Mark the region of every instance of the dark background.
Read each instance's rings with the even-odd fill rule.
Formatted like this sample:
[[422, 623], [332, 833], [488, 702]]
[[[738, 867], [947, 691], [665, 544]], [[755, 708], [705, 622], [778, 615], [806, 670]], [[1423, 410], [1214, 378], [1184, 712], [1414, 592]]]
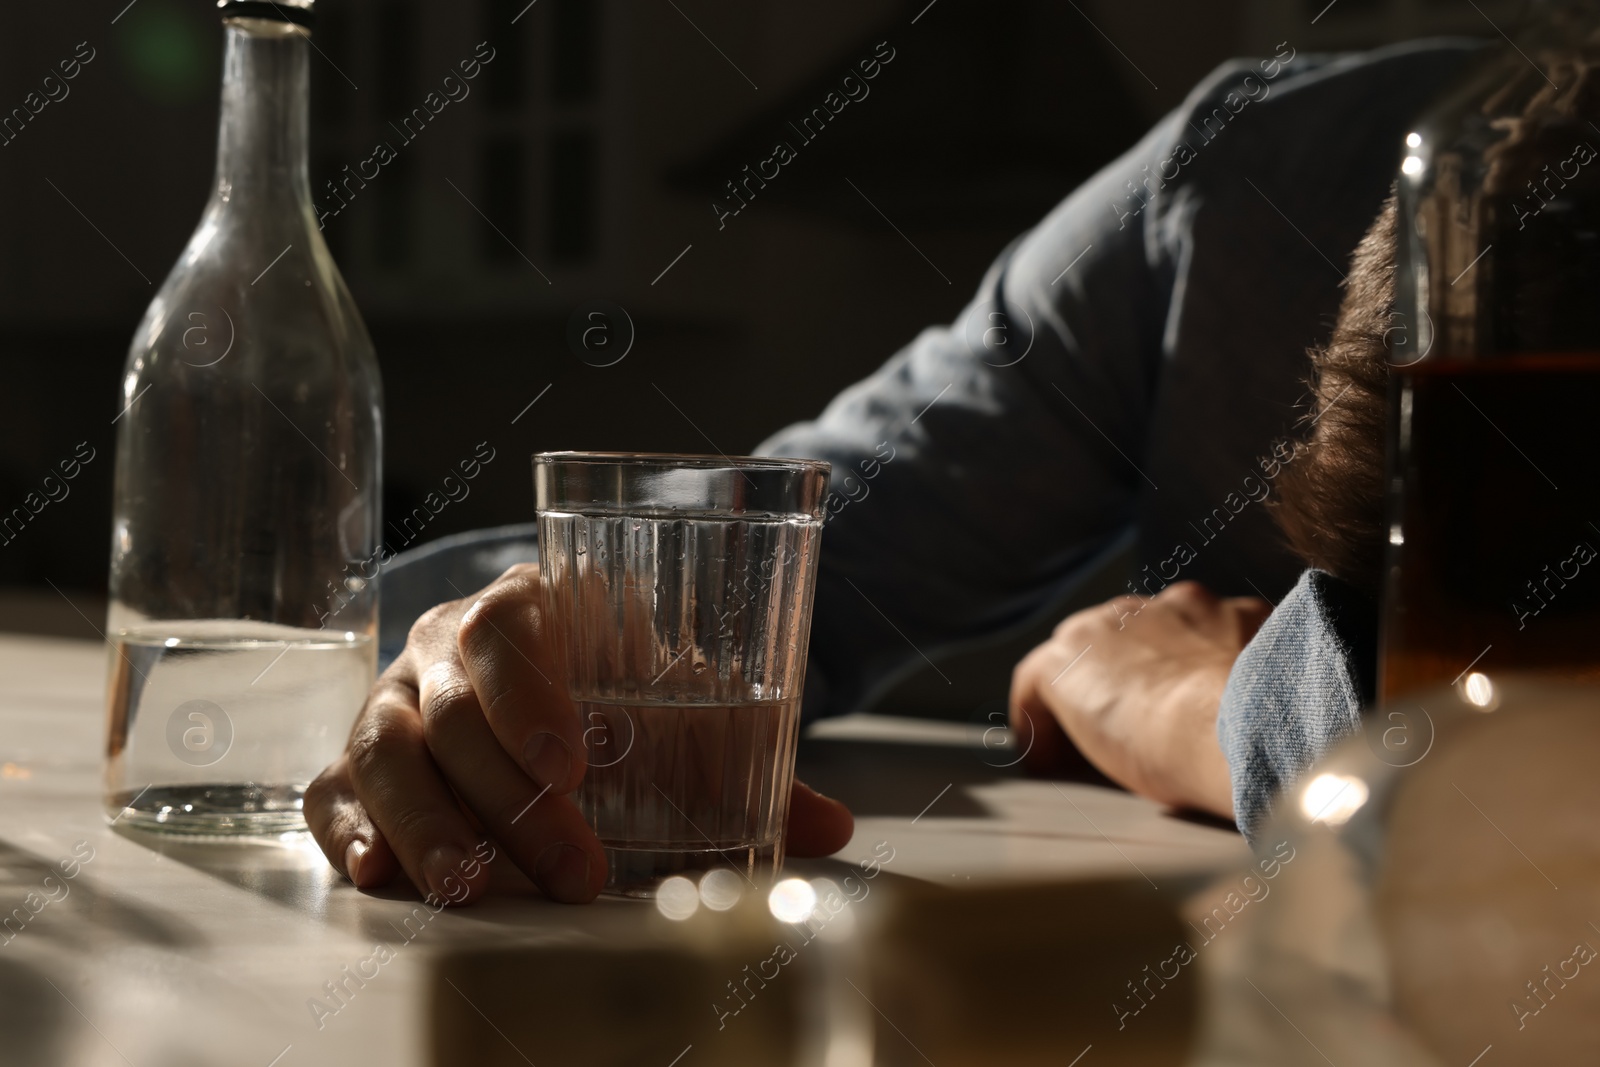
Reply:
[[[386, 513], [405, 513], [484, 440], [498, 452], [467, 498], [437, 516], [426, 536], [532, 519], [527, 454], [557, 447], [744, 453], [779, 426], [808, 416], [928, 325], [956, 318], [992, 256], [1078, 183], [1129, 145], [1211, 68], [1230, 56], [1362, 47], [1442, 31], [1494, 36], [1488, 17], [1509, 26], [1516, 4], [1436, 0], [880, 0], [810, 3], [747, 0], [321, 0], [313, 59], [312, 189], [357, 162], [484, 40], [497, 52], [464, 101], [450, 104], [324, 231], [376, 342], [386, 393]], [[9, 511], [82, 441], [98, 451], [65, 500], [48, 506], [0, 555], [0, 628], [92, 636], [103, 619], [113, 430], [130, 332], [191, 233], [212, 181], [222, 34], [213, 2], [198, 0], [93, 0], [14, 6], [0, 48], [0, 113], [6, 113], [84, 41], [96, 52], [63, 100], [48, 105], [0, 154], [0, 511]], [[884, 40], [895, 50], [863, 100], [850, 105], [723, 230], [710, 206], [726, 182], [770, 153], [770, 145]], [[626, 308], [637, 337], [627, 357], [609, 368], [587, 365], [567, 341], [569, 318], [596, 298]]]

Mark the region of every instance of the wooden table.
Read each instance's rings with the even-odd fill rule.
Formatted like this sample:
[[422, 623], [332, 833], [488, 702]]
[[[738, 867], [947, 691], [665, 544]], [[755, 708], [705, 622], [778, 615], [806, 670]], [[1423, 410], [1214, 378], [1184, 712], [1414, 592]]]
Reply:
[[[22, 907], [29, 921], [0, 935], [0, 1064], [162, 1067], [382, 1064], [409, 1067], [427, 1062], [423, 997], [434, 955], [447, 946], [580, 934], [598, 945], [629, 939], [658, 917], [650, 905], [609, 899], [583, 909], [549, 904], [529, 891], [510, 889], [467, 909], [442, 912], [414, 942], [403, 941], [397, 926], [418, 902], [404, 894], [362, 895], [332, 872], [310, 839], [217, 845], [129, 833], [108, 825], [99, 807], [106, 647], [88, 642], [5, 637], [0, 638], [0, 916]], [[820, 725], [802, 746], [802, 775], [858, 812], [857, 832], [840, 859], [866, 859], [880, 840], [894, 843], [893, 876], [955, 886], [1135, 873], [1160, 893], [1180, 893], [1174, 873], [1216, 871], [1247, 862], [1249, 852], [1237, 834], [1219, 826], [1176, 818], [1139, 799], [1099, 786], [1026, 780], [1002, 766], [1004, 755], [982, 748], [977, 727], [858, 715]], [[307, 1006], [342, 969], [370, 956], [376, 943], [395, 946], [394, 959], [336, 1015], [319, 1020]], [[77, 873], [63, 881], [62, 860]]]

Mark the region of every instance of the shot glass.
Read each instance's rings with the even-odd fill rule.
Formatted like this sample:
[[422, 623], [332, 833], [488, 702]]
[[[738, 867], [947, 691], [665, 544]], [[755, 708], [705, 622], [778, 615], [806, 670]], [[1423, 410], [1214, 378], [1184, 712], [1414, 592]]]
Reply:
[[599, 453], [543, 453], [533, 458], [540, 533], [542, 596], [569, 692], [583, 723], [587, 770], [575, 800], [607, 850], [609, 893], [648, 897], [666, 876], [730, 866], [752, 882], [771, 881], [782, 865], [829, 463], [818, 461], [741, 457]]

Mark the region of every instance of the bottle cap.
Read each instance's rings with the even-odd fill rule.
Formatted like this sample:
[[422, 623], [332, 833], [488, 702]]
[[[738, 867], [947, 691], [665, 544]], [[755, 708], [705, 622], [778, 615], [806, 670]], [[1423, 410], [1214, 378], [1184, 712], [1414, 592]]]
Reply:
[[238, 17], [263, 19], [290, 23], [309, 28], [313, 22], [312, 0], [218, 0], [218, 6], [224, 19]]

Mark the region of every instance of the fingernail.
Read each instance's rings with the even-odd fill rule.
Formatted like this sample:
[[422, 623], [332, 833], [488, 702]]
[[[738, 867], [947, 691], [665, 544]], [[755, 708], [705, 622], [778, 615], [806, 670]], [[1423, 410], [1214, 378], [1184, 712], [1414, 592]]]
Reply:
[[429, 889], [434, 896], [453, 903], [461, 901], [467, 890], [467, 883], [462, 873], [467, 863], [467, 854], [461, 849], [452, 845], [444, 845], [435, 848], [426, 855], [423, 861], [422, 872]]
[[531, 738], [526, 744], [523, 755], [523, 765], [530, 775], [540, 785], [555, 788], [565, 785], [570, 774], [572, 763], [571, 752], [565, 741], [554, 733], [542, 732]]
[[348, 846], [344, 857], [347, 876], [352, 883], [358, 886], [362, 885], [360, 868], [364, 857], [368, 851], [368, 845], [360, 839], [354, 839]]
[[590, 899], [589, 885], [590, 859], [586, 851], [566, 843], [557, 843], [547, 847], [536, 860], [536, 873], [541, 887], [547, 896], [562, 902], [581, 903]]

